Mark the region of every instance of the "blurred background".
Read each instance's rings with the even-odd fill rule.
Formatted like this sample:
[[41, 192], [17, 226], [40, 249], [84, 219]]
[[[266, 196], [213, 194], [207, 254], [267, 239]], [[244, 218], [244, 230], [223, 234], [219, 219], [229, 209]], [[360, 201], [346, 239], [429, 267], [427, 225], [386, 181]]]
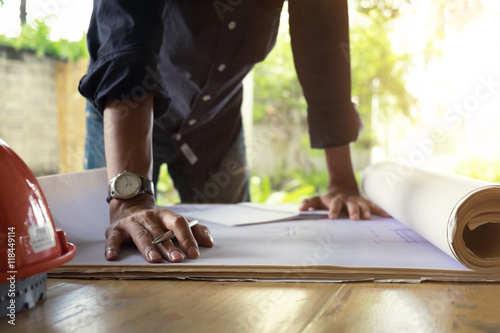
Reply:
[[[500, 172], [497, 167], [500, 156], [500, 0], [350, 0], [350, 50], [352, 77], [352, 95], [364, 122], [364, 127], [357, 142], [352, 144], [353, 161], [357, 176], [368, 164], [383, 160], [392, 160], [413, 167], [428, 168], [496, 182], [500, 182]], [[88, 61], [85, 36], [93, 1], [47, 0], [0, 0], [0, 137], [9, 144], [38, 176], [82, 170], [85, 128], [85, 102], [77, 90], [78, 81], [85, 74]], [[294, 69], [287, 24], [288, 16], [285, 2], [277, 45], [264, 62], [259, 64], [245, 80], [244, 114], [247, 145], [252, 170], [251, 189], [252, 200], [256, 202], [284, 202], [299, 203], [302, 198], [326, 191], [328, 177], [324, 164], [324, 151], [310, 149], [307, 131], [306, 106]], [[178, 197], [164, 167], [159, 186], [159, 203], [178, 202]]]

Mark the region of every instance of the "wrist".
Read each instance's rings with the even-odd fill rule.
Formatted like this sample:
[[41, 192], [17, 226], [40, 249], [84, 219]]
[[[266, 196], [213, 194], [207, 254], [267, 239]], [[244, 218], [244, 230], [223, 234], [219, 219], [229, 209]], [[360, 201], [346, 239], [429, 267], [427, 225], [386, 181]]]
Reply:
[[353, 188], [357, 189], [358, 185], [356, 180], [354, 177], [350, 177], [347, 179], [330, 179], [328, 184], [328, 188], [336, 188], [340, 187], [345, 188]]
[[349, 145], [326, 148], [325, 152], [329, 178], [328, 188], [338, 187], [342, 187], [357, 188], [357, 182], [355, 178], [350, 156], [350, 152]]
[[148, 210], [156, 208], [155, 197], [148, 193], [144, 193], [138, 195], [133, 198], [124, 200], [125, 199], [113, 199], [109, 204], [110, 217], [112, 222], [124, 217], [128, 216], [132, 213], [142, 210]]

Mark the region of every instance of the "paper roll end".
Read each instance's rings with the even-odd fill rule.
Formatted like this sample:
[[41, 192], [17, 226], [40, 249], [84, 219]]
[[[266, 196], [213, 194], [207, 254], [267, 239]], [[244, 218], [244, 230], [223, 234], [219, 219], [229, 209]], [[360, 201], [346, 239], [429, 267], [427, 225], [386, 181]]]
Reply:
[[467, 267], [479, 272], [498, 275], [500, 272], [500, 185], [491, 185], [474, 190], [464, 197], [456, 206], [451, 216], [449, 225], [451, 233], [451, 246], [454, 253], [458, 260]]

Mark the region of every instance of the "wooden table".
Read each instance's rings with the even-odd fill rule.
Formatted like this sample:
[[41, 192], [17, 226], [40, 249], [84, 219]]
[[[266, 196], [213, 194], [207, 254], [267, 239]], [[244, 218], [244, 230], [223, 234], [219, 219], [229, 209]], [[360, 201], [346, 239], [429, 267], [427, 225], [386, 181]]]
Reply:
[[287, 332], [500, 332], [500, 284], [476, 284], [428, 282], [417, 284], [379, 283], [291, 283], [179, 281], [171, 280], [101, 280], [49, 279], [47, 298], [32, 309], [16, 314], [16, 326], [9, 325], [6, 318], [0, 320], [0, 332], [141, 332]]

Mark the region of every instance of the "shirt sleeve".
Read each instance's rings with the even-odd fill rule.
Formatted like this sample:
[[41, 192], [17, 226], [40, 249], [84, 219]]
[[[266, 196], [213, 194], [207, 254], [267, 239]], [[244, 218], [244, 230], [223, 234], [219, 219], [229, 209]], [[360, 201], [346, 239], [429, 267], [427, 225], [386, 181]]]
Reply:
[[118, 0], [94, 0], [93, 11], [87, 37], [90, 60], [87, 74], [81, 80], [79, 86], [80, 93], [89, 100], [96, 109], [102, 114], [108, 98], [117, 99], [131, 99], [139, 102], [147, 93], [155, 96], [155, 118], [162, 114], [169, 102], [168, 94], [161, 81], [158, 68], [159, 52], [162, 40], [163, 25], [162, 20], [162, 1], [156, 0], [140, 1]]
[[349, 45], [349, 26], [347, 0], [289, 0], [289, 10], [290, 30], [293, 53], [296, 70], [308, 105], [308, 121], [311, 146], [315, 148], [324, 148], [344, 145], [356, 140], [362, 125], [359, 115], [354, 105], [351, 101], [351, 83]]

